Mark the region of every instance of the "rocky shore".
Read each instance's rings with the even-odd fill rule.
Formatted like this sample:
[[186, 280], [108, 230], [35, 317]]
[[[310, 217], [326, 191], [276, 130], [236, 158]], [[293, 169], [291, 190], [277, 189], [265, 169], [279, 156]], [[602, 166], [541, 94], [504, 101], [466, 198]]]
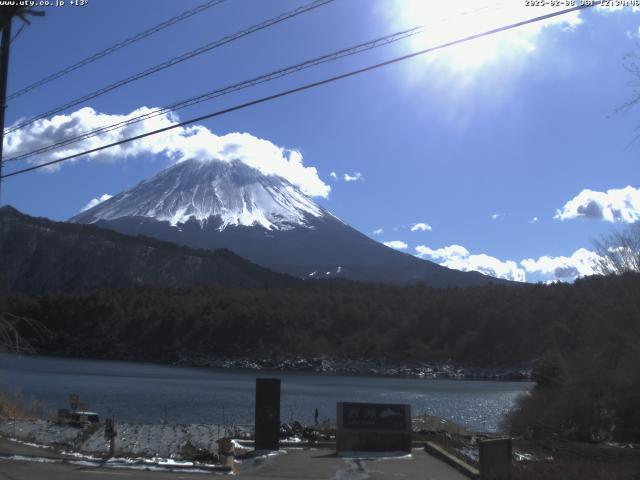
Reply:
[[532, 371], [530, 367], [515, 368], [507, 368], [489, 367], [485, 368], [473, 367], [461, 367], [448, 364], [428, 364], [404, 365], [367, 359], [338, 359], [327, 357], [318, 357], [308, 358], [300, 357], [292, 359], [258, 359], [245, 357], [233, 358], [184, 357], [174, 364], [182, 366], [191, 366], [234, 370], [312, 372], [317, 373], [327, 373], [351, 375], [364, 375], [388, 377], [399, 377], [435, 379], [486, 380], [513, 381], [532, 381]]

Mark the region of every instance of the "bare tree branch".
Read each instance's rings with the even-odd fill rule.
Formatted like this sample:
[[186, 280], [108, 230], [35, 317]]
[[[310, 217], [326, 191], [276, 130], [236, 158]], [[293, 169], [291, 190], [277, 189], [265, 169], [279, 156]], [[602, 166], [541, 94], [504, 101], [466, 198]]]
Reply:
[[23, 338], [19, 328], [26, 328], [32, 331], [36, 338], [41, 339], [49, 337], [51, 333], [41, 322], [33, 319], [17, 316], [7, 312], [0, 312], [0, 351], [10, 351], [18, 353], [33, 353], [34, 349], [31, 343], [27, 340]]
[[596, 270], [602, 274], [622, 274], [628, 272], [640, 272], [640, 223], [635, 223], [623, 230], [614, 232], [607, 236], [604, 236], [599, 240], [594, 241], [594, 245], [598, 258], [595, 263]]

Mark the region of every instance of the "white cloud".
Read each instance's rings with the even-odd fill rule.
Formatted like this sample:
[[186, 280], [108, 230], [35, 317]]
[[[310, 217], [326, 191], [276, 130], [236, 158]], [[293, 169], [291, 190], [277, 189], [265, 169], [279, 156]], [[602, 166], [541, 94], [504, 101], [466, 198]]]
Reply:
[[112, 196], [112, 195], [107, 194], [103, 194], [102, 196], [95, 198], [91, 199], [81, 210], [81, 212], [83, 212], [113, 197]]
[[539, 222], [539, 218], [536, 216], [537, 217], [533, 217], [529, 222], [530, 223], [537, 223]]
[[[280, 147], [267, 140], [245, 133], [235, 132], [219, 136], [200, 124], [189, 127], [181, 127], [81, 157], [89, 160], [116, 161], [142, 155], [163, 155], [176, 162], [192, 159], [207, 160], [217, 159], [225, 161], [239, 160], [267, 175], [280, 175], [309, 195], [327, 197], [331, 188], [319, 178], [316, 168], [303, 165], [303, 155], [297, 150]], [[90, 108], [86, 107], [71, 113], [37, 121], [25, 128], [13, 132], [6, 136], [5, 152], [7, 157], [18, 155], [94, 129], [122, 122], [134, 117], [150, 113], [155, 109], [142, 107], [126, 115], [101, 114]], [[178, 122], [177, 114], [169, 113], [129, 125], [122, 129], [110, 131], [68, 146], [46, 156], [31, 157], [30, 163], [38, 164], [77, 153], [149, 131], [169, 126]], [[47, 168], [51, 172], [60, 168], [58, 164]]]
[[588, 189], [582, 190], [577, 196], [570, 200], [560, 209], [556, 211], [555, 219], [564, 220], [579, 218], [595, 219], [604, 220], [610, 222], [620, 222], [633, 223], [640, 219], [640, 188], [636, 188], [629, 186], [619, 189], [610, 189], [605, 192], [595, 191]]
[[491, 219], [494, 220], [496, 220], [500, 218], [501, 216], [501, 214], [495, 213], [491, 215]]
[[596, 253], [581, 247], [573, 253], [570, 257], [562, 256], [553, 257], [551, 256], [542, 256], [535, 260], [531, 258], [523, 260], [520, 263], [528, 273], [535, 273], [541, 275], [546, 280], [572, 281], [579, 277], [591, 275], [596, 273], [594, 265], [598, 257]]
[[391, 248], [398, 250], [402, 250], [407, 248], [408, 244], [402, 241], [398, 240], [396, 240], [392, 241], [384, 242], [384, 245]]
[[380, 235], [384, 233], [384, 230], [381, 228], [379, 228], [375, 230], [371, 233], [374, 235]]
[[429, 257], [441, 265], [454, 269], [465, 271], [477, 271], [494, 277], [523, 282], [525, 281], [525, 273], [523, 269], [519, 268], [516, 262], [510, 260], [502, 261], [494, 257], [484, 254], [472, 254], [463, 246], [454, 244], [437, 249], [432, 249], [424, 245], [420, 245], [415, 248], [417, 255], [422, 258]]
[[411, 226], [411, 230], [412, 232], [421, 231], [430, 231], [433, 229], [432, 228], [429, 224], [421, 222], [420, 223], [416, 223]]
[[351, 182], [360, 181], [364, 180], [364, 177], [361, 172], [355, 172], [352, 174], [346, 173], [342, 174], [338, 174], [334, 171], [333, 171], [328, 175], [332, 178], [337, 180], [341, 179], [346, 182]]
[[443, 247], [439, 249], [432, 249], [424, 245], [420, 245], [416, 247], [416, 251], [419, 256], [429, 256], [437, 260], [444, 260], [448, 258], [455, 257], [465, 257], [470, 255], [470, 253], [465, 247], [458, 245], [454, 244], [449, 246]]
[[629, 5], [625, 5], [625, 3], [633, 3], [624, 1], [617, 2], [612, 2], [609, 4], [596, 6], [596, 11], [602, 14], [606, 14], [624, 11], [630, 13], [635, 13], [640, 12], [640, 6]]
[[417, 257], [428, 258], [443, 266], [464, 271], [476, 271], [499, 278], [524, 282], [529, 275], [546, 283], [557, 281], [573, 281], [577, 278], [595, 274], [595, 263], [599, 256], [594, 252], [581, 247], [570, 256], [542, 256], [537, 259], [529, 258], [520, 261], [518, 265], [515, 261], [509, 260], [504, 261], [486, 254], [473, 254], [467, 249], [460, 245], [454, 244], [440, 248], [433, 249], [421, 244], [415, 248]]
[[344, 181], [349, 182], [355, 181], [362, 180], [364, 179], [361, 173], [359, 172], [354, 172], [354, 174], [352, 175], [345, 173], [343, 179], [344, 177]]

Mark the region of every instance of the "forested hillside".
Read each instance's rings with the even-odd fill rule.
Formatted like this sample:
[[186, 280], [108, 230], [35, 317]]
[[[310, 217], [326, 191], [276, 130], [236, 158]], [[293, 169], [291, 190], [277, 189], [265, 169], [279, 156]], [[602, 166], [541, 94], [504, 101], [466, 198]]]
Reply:
[[287, 286], [295, 285], [299, 280], [284, 274], [273, 272], [248, 261], [225, 249], [212, 251], [188, 248], [146, 237], [125, 235], [90, 225], [77, 225], [24, 215], [10, 207], [0, 207], [0, 276], [6, 285], [14, 290], [33, 292], [53, 290], [78, 290], [102, 287], [119, 288], [140, 285], [183, 287], [222, 285], [238, 287]]
[[407, 287], [319, 282], [292, 288], [269, 289], [211, 288], [181, 290], [142, 288], [34, 295], [13, 293], [4, 297], [4, 310], [40, 321], [51, 330], [51, 336], [39, 342], [40, 351], [55, 354], [170, 362], [185, 357], [307, 357], [325, 355], [343, 358], [372, 358], [405, 363], [418, 362], [450, 362], [465, 366], [526, 366], [549, 349], [565, 355], [575, 351], [623, 351], [640, 340], [640, 274], [580, 279], [574, 284], [534, 285], [436, 289], [421, 286]]

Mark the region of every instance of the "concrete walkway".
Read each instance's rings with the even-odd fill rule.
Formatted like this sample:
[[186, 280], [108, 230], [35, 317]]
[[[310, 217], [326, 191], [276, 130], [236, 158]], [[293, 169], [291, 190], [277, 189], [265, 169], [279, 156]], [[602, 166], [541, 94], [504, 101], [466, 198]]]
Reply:
[[[331, 450], [314, 450], [288, 449], [278, 454], [244, 461], [238, 464], [236, 475], [244, 479], [355, 480], [400, 479], [451, 480], [467, 480], [465, 476], [420, 449], [416, 449], [410, 457], [364, 459], [365, 458], [337, 458]], [[19, 445], [2, 440], [0, 444], [0, 451], [4, 458], [0, 459], [0, 480], [28, 480], [35, 479], [58, 480], [79, 480], [103, 478], [110, 479], [188, 479], [192, 480], [211, 479], [216, 473], [167, 472], [105, 468], [80, 463], [62, 463], [62, 457], [50, 451]], [[21, 455], [20, 459], [7, 459], [7, 455]]]
[[333, 452], [325, 450], [289, 450], [284, 454], [272, 457], [245, 470], [240, 469], [239, 476], [248, 479], [315, 479], [358, 480], [407, 479], [442, 480], [469, 480], [465, 476], [446, 464], [428, 454], [421, 449], [415, 449], [411, 456], [392, 458], [377, 458], [373, 459], [357, 458], [337, 458]]

